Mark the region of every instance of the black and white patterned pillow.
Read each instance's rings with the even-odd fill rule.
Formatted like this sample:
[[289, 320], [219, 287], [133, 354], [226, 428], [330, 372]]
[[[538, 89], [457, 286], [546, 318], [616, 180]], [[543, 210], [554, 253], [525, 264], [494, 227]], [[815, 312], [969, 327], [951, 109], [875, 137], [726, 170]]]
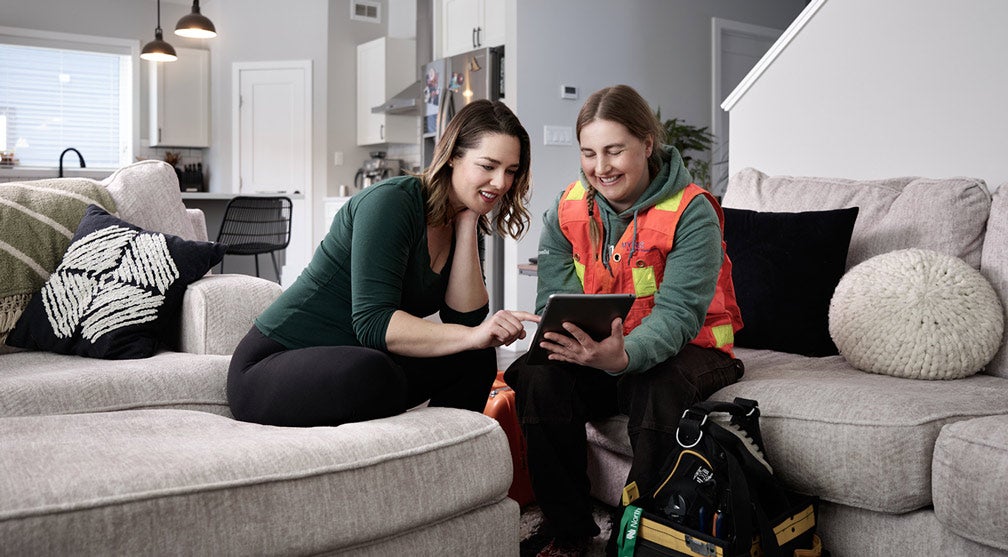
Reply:
[[62, 261], [43, 287], [32, 299], [6, 341], [10, 346], [107, 359], [127, 359], [150, 357], [161, 347], [174, 344], [178, 332], [181, 301], [187, 286], [204, 275], [222, 259], [226, 247], [218, 243], [190, 241], [172, 235], [142, 230], [111, 215], [96, 205], [91, 205], [85, 214]]

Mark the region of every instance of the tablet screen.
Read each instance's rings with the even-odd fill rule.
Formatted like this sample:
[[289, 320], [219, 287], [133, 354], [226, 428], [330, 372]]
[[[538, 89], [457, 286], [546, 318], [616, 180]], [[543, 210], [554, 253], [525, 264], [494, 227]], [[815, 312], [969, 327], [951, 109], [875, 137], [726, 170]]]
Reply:
[[557, 332], [570, 336], [562, 326], [562, 322], [572, 322], [596, 340], [602, 340], [610, 335], [612, 320], [625, 317], [636, 297], [632, 294], [553, 294], [548, 298], [544, 313], [530, 346], [527, 364], [538, 365], [550, 363], [548, 359], [549, 352], [539, 346], [545, 332]]

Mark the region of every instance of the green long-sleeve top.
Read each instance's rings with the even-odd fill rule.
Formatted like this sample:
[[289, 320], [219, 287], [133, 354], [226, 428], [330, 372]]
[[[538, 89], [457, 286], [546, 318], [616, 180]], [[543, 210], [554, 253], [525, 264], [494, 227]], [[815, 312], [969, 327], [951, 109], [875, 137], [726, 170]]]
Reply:
[[[723, 258], [721, 229], [717, 213], [705, 197], [697, 196], [682, 213], [673, 238], [673, 248], [667, 255], [663, 278], [655, 295], [655, 305], [650, 314], [624, 338], [629, 362], [625, 372], [643, 372], [677, 354], [682, 347], [699, 333], [714, 295]], [[560, 195], [544, 215], [544, 229], [540, 238], [538, 258], [538, 285], [536, 311], [541, 316], [550, 293], [583, 293], [583, 287], [575, 272], [572, 245], [559, 228], [558, 211]], [[685, 187], [692, 180], [675, 148], [666, 146], [663, 168], [632, 207], [618, 214], [600, 194], [594, 198], [603, 222], [603, 240], [606, 246], [614, 245], [633, 221], [635, 213], [644, 213], [657, 203]], [[580, 179], [587, 185], [587, 180], [582, 172]]]
[[426, 317], [439, 311], [442, 322], [476, 326], [489, 314], [487, 306], [471, 312], [455, 312], [444, 301], [455, 249], [454, 238], [448, 259], [440, 275], [432, 271], [427, 239], [424, 195], [420, 179], [403, 175], [369, 187], [354, 196], [336, 215], [329, 231], [316, 250], [310, 263], [294, 283], [256, 319], [255, 324], [263, 334], [290, 349], [314, 346], [358, 345], [387, 351], [386, 332], [393, 312], [402, 310], [419, 317]]

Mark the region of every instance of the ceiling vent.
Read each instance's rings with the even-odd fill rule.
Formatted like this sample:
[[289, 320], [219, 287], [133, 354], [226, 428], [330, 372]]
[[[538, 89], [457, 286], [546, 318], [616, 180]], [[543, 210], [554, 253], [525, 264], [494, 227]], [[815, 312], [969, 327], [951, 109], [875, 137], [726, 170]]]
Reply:
[[350, 4], [350, 20], [364, 21], [374, 23], [381, 23], [380, 3], [371, 1], [359, 0], [353, 0]]

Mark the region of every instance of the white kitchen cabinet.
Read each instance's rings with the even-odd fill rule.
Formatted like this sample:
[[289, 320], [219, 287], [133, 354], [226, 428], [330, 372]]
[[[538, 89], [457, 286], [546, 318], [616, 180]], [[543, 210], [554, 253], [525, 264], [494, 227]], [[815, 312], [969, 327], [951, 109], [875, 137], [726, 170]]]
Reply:
[[418, 136], [418, 118], [414, 115], [401, 115], [381, 113], [372, 113], [372, 108], [382, 105], [389, 97], [398, 93], [417, 80], [415, 40], [383, 37], [357, 46], [357, 144], [361, 146], [388, 143], [416, 143]]
[[442, 57], [448, 57], [480, 48], [502, 45], [505, 41], [505, 0], [441, 0], [441, 11]]
[[200, 49], [176, 48], [178, 59], [173, 62], [148, 62], [149, 76], [149, 146], [189, 147], [196, 148], [209, 147], [209, 51]]

